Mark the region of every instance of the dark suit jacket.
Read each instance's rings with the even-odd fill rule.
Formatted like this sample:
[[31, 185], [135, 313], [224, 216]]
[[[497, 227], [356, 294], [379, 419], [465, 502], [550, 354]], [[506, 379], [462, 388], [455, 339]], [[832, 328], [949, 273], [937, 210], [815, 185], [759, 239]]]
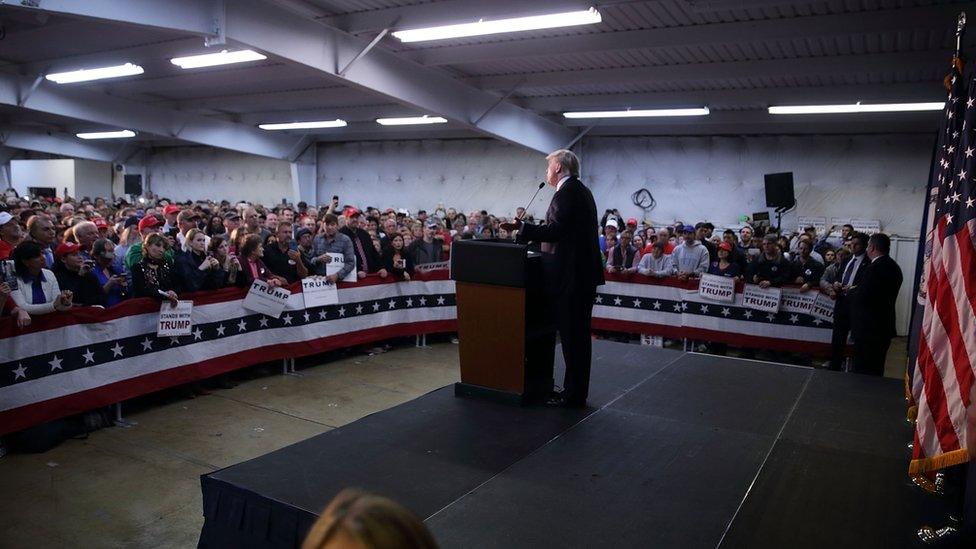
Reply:
[[[346, 235], [352, 240], [354, 252], [357, 259], [357, 264], [356, 269], [359, 271], [366, 271], [368, 274], [375, 273], [384, 268], [380, 254], [376, 251], [371, 238], [367, 231], [358, 228], [354, 230], [347, 226], [340, 229], [340, 232]], [[357, 244], [357, 239], [362, 246], [362, 250], [366, 255], [365, 259], [367, 263], [368, 269], [364, 269], [363, 264], [364, 259], [360, 253], [360, 248]]]
[[574, 292], [593, 292], [596, 287], [604, 283], [602, 263], [598, 237], [598, 220], [595, 203], [591, 193], [577, 177], [570, 177], [553, 196], [545, 218], [545, 225], [523, 224], [517, 239], [521, 243], [531, 241], [542, 242], [542, 251], [551, 253], [543, 256], [543, 267], [548, 292], [556, 295]]
[[903, 278], [900, 266], [890, 257], [885, 254], [863, 268], [863, 276], [858, 276], [859, 280], [849, 297], [851, 301], [851, 328], [854, 338], [879, 339], [889, 339], [896, 335], [896, 324], [895, 303]]

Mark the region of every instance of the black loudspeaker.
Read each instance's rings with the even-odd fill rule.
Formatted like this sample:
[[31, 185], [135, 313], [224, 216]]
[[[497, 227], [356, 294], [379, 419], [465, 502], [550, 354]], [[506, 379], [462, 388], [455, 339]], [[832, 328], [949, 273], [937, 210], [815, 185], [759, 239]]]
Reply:
[[795, 202], [793, 176], [792, 172], [764, 174], [765, 188], [766, 206], [772, 208], [788, 208], [794, 206]]
[[142, 174], [126, 174], [124, 177], [124, 194], [137, 195], [141, 195], [143, 191], [142, 184]]

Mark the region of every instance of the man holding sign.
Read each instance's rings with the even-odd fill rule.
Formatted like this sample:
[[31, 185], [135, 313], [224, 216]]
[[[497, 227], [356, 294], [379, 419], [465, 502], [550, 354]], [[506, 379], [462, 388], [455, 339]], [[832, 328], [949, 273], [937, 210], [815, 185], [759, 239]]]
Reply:
[[[343, 280], [355, 268], [355, 253], [351, 238], [338, 231], [338, 219], [336, 215], [330, 213], [324, 217], [324, 233], [317, 235], [313, 240], [313, 250], [312, 263], [316, 273], [326, 277], [333, 284], [338, 280]], [[327, 266], [332, 260], [330, 253], [343, 255], [343, 266], [337, 273], [327, 274]]]

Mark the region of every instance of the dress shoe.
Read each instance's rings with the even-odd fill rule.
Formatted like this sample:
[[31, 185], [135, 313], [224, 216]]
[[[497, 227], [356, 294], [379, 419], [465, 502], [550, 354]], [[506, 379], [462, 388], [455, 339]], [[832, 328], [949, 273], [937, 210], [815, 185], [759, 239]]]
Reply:
[[571, 400], [567, 399], [564, 395], [560, 394], [560, 395], [552, 397], [546, 401], [546, 405], [551, 407], [574, 408], [584, 408], [586, 405], [585, 401], [581, 402]]

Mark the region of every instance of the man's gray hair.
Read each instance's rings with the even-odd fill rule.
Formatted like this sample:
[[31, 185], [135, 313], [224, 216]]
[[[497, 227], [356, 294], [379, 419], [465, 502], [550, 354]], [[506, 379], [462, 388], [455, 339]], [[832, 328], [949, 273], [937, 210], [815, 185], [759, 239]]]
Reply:
[[546, 159], [549, 160], [555, 159], [560, 166], [573, 177], [580, 177], [580, 163], [579, 159], [572, 151], [565, 149], [559, 149], [547, 155]]

